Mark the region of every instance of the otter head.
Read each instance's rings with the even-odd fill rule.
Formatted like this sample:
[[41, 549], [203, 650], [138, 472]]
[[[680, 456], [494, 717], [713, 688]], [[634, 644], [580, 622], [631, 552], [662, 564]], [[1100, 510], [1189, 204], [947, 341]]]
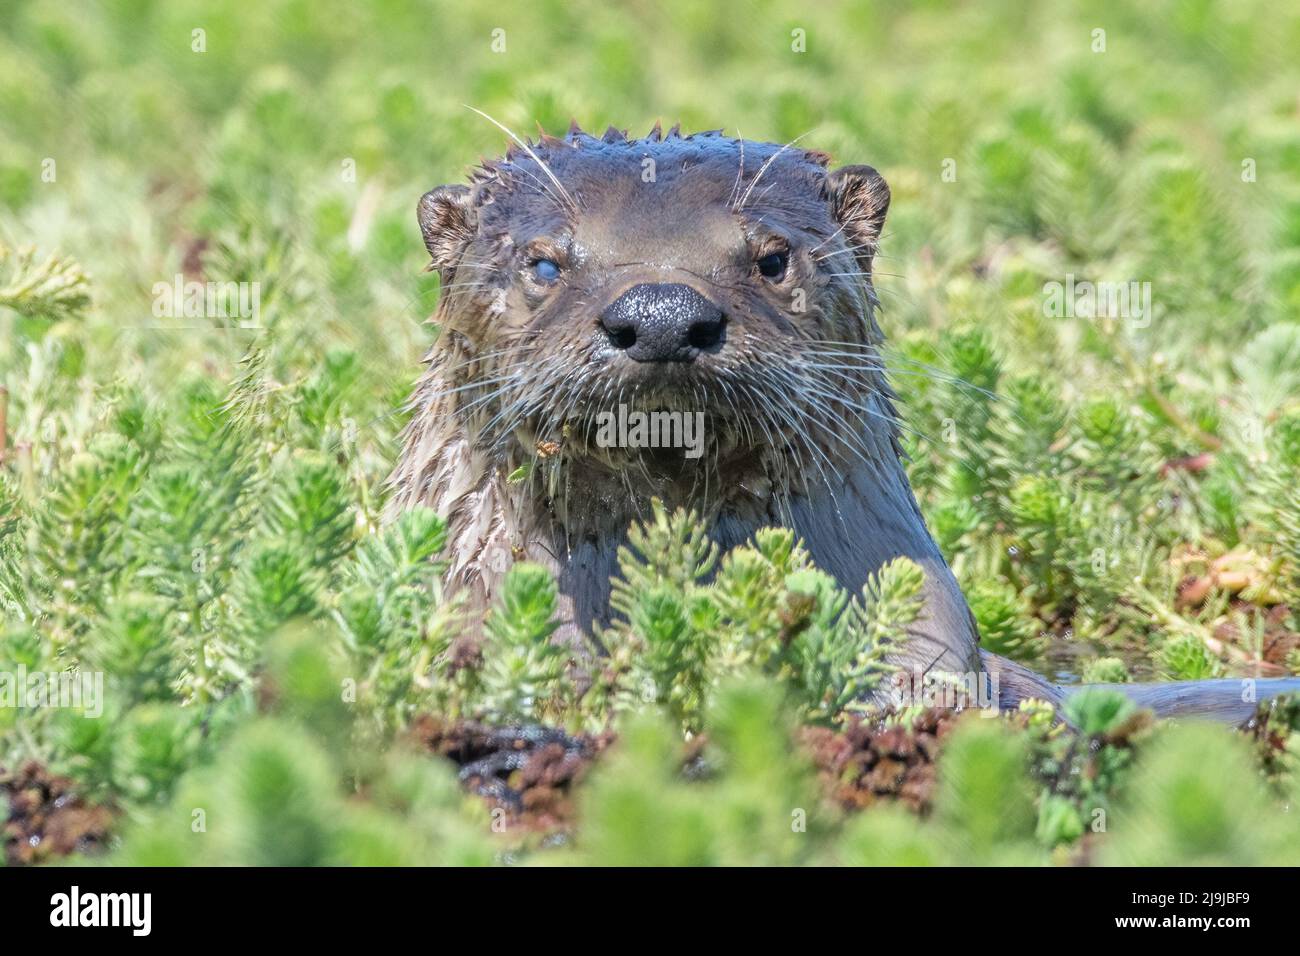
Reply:
[[419, 224], [444, 290], [437, 317], [442, 334], [431, 358], [437, 391], [426, 395], [425, 414], [456, 415], [471, 446], [511, 472], [526, 464], [554, 490], [566, 486], [610, 501], [623, 495], [634, 507], [612, 507], [622, 521], [652, 494], [707, 510], [710, 498], [741, 493], [795, 495], [849, 461], [896, 454], [893, 411], [878, 355], [871, 268], [889, 201], [889, 189], [874, 168], [853, 165], [830, 170], [824, 153], [709, 134], [661, 133], [657, 126], [642, 140], [611, 129], [599, 139], [574, 128], [564, 137], [516, 143], [503, 158], [478, 167], [470, 184], [435, 188], [418, 203]]

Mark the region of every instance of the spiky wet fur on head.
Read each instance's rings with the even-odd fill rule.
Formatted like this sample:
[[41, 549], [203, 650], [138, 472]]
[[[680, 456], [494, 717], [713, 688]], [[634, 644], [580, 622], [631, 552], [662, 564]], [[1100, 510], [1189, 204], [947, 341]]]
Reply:
[[[723, 496], [748, 493], [768, 497], [788, 516], [788, 498], [854, 462], [897, 457], [894, 407], [879, 355], [870, 267], [889, 195], [881, 177], [866, 166], [828, 173], [826, 155], [789, 146], [742, 141], [711, 132], [687, 136], [655, 130], [638, 140], [612, 129], [599, 139], [574, 128], [564, 137], [514, 143], [504, 158], [477, 167], [468, 187], [442, 187], [421, 200], [421, 225], [444, 287], [435, 321], [441, 329], [416, 399], [409, 440], [419, 444], [435, 420], [450, 425], [498, 471], [529, 470], [530, 495], [545, 498], [568, 534], [613, 533], [644, 513], [652, 495], [708, 512]], [[649, 281], [686, 283], [717, 304], [726, 317], [726, 344], [688, 364], [643, 365], [607, 348], [597, 323], [600, 314], [625, 288]], [[697, 461], [679, 454], [599, 447], [594, 440], [595, 416], [623, 404], [631, 410], [703, 412], [707, 452]], [[444, 473], [435, 454], [420, 462], [407, 455], [397, 481], [402, 494], [429, 501]], [[761, 278], [753, 263], [772, 250], [788, 251], [788, 269], [779, 283]], [[540, 255], [560, 263], [561, 279], [548, 289], [529, 279], [528, 264]], [[611, 507], [593, 511], [592, 495]]]

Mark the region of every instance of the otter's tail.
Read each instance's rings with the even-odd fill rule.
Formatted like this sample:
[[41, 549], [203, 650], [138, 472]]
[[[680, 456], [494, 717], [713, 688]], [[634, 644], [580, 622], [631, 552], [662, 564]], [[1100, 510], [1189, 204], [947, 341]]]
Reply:
[[1150, 709], [1159, 717], [1196, 717], [1238, 724], [1250, 719], [1259, 703], [1284, 693], [1300, 692], [1300, 678], [1249, 678], [1139, 684], [1058, 685], [1024, 666], [996, 655], [981, 651], [982, 665], [991, 676], [996, 675], [999, 703], [1002, 708], [1016, 708], [1022, 699], [1037, 698], [1059, 705], [1073, 694], [1089, 688], [1102, 687], [1120, 691], [1141, 707]]

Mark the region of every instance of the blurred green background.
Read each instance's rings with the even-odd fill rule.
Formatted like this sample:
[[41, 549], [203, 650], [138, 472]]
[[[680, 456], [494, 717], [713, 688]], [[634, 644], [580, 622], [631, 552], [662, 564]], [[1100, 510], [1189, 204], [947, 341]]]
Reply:
[[[461, 179], [468, 164], [502, 150], [504, 137], [465, 105], [485, 110], [520, 132], [615, 125], [643, 133], [656, 119], [780, 142], [799, 136], [843, 162], [870, 162], [885, 171], [895, 195], [883, 270], [890, 329], [974, 317], [998, 334], [1015, 329], [1003, 302], [957, 300], [943, 279], [1032, 247], [1046, 273], [1110, 271], [1154, 281], [1170, 316], [1152, 338], [1222, 356], [1271, 318], [1295, 319], [1300, 303], [1300, 141], [1296, 119], [1300, 12], [1294, 4], [1186, 2], [1124, 3], [610, 3], [562, 0], [476, 4], [386, 0], [363, 4], [314, 0], [38, 3], [8, 0], [0, 31], [0, 237], [75, 254], [96, 277], [97, 363], [122, 349], [194, 358], [183, 342], [122, 336], [154, 283], [184, 269], [194, 241], [242, 229], [303, 248], [320, 268], [298, 302], [320, 334], [394, 350], [384, 357], [410, 364], [431, 294], [416, 276], [424, 261], [411, 210], [425, 188]], [[1175, 185], [1138, 174], [1170, 166], [1196, 170], [1203, 192], [1167, 196]], [[1177, 217], [1173, 248], [1146, 249], [1143, 219]], [[1241, 162], [1256, 160], [1257, 181], [1241, 182]], [[40, 179], [46, 157], [57, 161], [57, 182]], [[805, 31], [806, 52], [792, 52], [794, 30]], [[955, 160], [956, 181], [942, 179], [944, 160]], [[1105, 52], [1094, 52], [1094, 30], [1105, 30]], [[355, 161], [355, 183], [343, 179], [344, 160]], [[494, 30], [504, 30], [504, 52], [493, 52]]]

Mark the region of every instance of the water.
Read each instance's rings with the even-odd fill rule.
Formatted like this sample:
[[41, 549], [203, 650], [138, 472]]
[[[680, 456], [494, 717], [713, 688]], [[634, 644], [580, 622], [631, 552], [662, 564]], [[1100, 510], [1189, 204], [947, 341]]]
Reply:
[[1143, 682], [1156, 679], [1153, 666], [1144, 647], [1134, 644], [1108, 646], [1080, 639], [1054, 635], [1050, 639], [1041, 667], [1034, 667], [1055, 682], [1063, 684], [1077, 684], [1081, 682], [1084, 664], [1091, 658], [1101, 656], [1118, 657], [1123, 661], [1133, 682]]

